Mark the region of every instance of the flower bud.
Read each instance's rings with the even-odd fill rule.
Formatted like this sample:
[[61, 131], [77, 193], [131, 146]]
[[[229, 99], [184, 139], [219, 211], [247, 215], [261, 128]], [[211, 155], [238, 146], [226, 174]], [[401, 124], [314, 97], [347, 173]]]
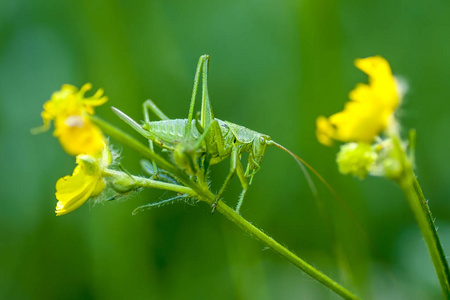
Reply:
[[366, 177], [369, 173], [373, 165], [377, 158], [377, 154], [373, 150], [370, 144], [364, 143], [349, 143], [342, 145], [336, 159], [339, 169], [342, 174], [350, 174], [358, 177], [362, 179]]

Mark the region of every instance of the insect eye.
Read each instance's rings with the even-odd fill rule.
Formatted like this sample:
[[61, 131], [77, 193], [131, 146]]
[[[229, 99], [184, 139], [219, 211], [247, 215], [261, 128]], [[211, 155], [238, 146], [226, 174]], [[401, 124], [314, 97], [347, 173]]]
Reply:
[[262, 136], [260, 138], [260, 142], [261, 144], [265, 144], [266, 143], [266, 139]]

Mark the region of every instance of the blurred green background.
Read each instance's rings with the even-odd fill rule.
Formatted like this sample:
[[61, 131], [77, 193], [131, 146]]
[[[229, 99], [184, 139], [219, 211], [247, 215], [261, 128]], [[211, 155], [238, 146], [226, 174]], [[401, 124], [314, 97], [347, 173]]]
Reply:
[[[278, 149], [269, 149], [261, 170], [255, 177], [242, 208], [242, 215], [304, 259], [365, 299], [440, 299], [440, 288], [425, 245], [404, 197], [395, 184], [383, 178], [370, 178], [363, 181], [339, 174], [334, 160], [338, 147], [326, 148], [315, 140], [315, 119], [320, 115], [329, 115], [342, 109], [349, 91], [359, 82], [366, 82], [368, 77], [353, 66], [353, 59], [379, 54], [388, 59], [395, 74], [409, 82], [409, 90], [398, 113], [405, 130], [417, 128], [417, 173], [436, 219], [444, 248], [450, 253], [449, 151], [450, 147], [450, 38], [450, 2], [442, 0], [420, 1], [171, 1], [1, 0], [0, 5], [0, 136], [1, 140], [0, 279], [0, 299], [338, 299], [335, 295], [240, 230], [218, 213], [211, 215], [208, 205], [179, 203], [131, 215], [135, 207], [171, 196], [155, 190], [144, 191], [124, 201], [93, 206], [88, 204], [63, 217], [54, 217], [56, 179], [72, 173], [76, 161], [64, 152], [50, 132], [36, 136], [30, 135], [30, 128], [41, 125], [40, 113], [44, 102], [66, 82], [78, 86], [91, 81], [95, 89], [104, 88], [110, 102], [97, 110], [97, 114], [131, 133], [107, 107], [116, 106], [137, 120], [142, 120], [141, 103], [151, 97], [171, 118], [186, 118], [195, 68], [199, 55], [210, 54], [210, 95], [216, 116], [267, 134], [308, 161], [330, 182], [354, 213], [364, 229], [367, 239], [343, 207], [318, 183], [327, 215], [322, 215], [301, 172], [290, 157]], [[111, 141], [122, 153], [124, 167], [136, 174], [141, 174], [138, 154]], [[217, 189], [227, 174], [228, 160], [212, 168], [212, 189]], [[241, 188], [235, 177], [225, 196], [225, 202], [234, 205]]]

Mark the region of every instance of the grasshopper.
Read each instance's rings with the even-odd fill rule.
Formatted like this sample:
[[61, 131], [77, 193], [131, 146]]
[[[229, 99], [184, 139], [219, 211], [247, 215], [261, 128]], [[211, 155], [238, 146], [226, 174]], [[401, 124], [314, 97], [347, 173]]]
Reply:
[[[170, 119], [150, 100], [144, 101], [143, 110], [145, 120], [142, 126], [119, 110], [113, 107], [113, 111], [124, 121], [149, 140], [149, 146], [153, 151], [153, 142], [173, 153], [175, 164], [189, 174], [196, 177], [198, 182], [207, 186], [206, 179], [208, 166], [217, 164], [230, 156], [230, 168], [229, 173], [216, 196], [216, 201], [213, 205], [213, 213], [216, 205], [235, 173], [238, 177], [242, 187], [242, 191], [237, 202], [236, 211], [239, 212], [245, 196], [254, 175], [259, 171], [268, 145], [273, 145], [291, 154], [302, 169], [314, 194], [318, 193], [303, 164], [310, 168], [310, 166], [286, 148], [275, 142], [267, 135], [249, 129], [243, 126], [215, 118], [213, 112], [209, 98], [208, 83], [209, 55], [203, 55], [199, 59], [195, 75], [189, 111], [187, 119]], [[200, 77], [202, 73], [202, 100], [200, 116], [200, 120], [194, 118], [194, 109]], [[248, 153], [248, 162], [245, 172], [240, 159], [242, 153]], [[149, 110], [153, 112], [161, 121], [150, 121]], [[153, 170], [157, 170], [155, 165]]]

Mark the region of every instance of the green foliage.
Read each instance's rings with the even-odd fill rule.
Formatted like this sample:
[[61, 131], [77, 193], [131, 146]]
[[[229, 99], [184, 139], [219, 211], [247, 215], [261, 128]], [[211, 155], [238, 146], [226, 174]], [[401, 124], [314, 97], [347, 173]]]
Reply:
[[[381, 178], [371, 178], [363, 181], [339, 174], [335, 161], [336, 149], [324, 148], [315, 139], [315, 120], [318, 115], [329, 115], [341, 109], [355, 83], [364, 81], [366, 77], [353, 67], [354, 58], [379, 54], [388, 59], [395, 73], [408, 81], [411, 92], [405, 96], [401, 117], [404, 128], [417, 128], [416, 153], [417, 173], [436, 220], [444, 249], [450, 250], [449, 157], [449, 107], [450, 47], [448, 37], [450, 3], [442, 0], [424, 3], [405, 1], [356, 2], [352, 1], [286, 1], [282, 2], [202, 1], [12, 1], [0, 2], [0, 77], [2, 188], [0, 220], [0, 299], [272, 299], [335, 299], [335, 295], [313, 282], [272, 252], [262, 250], [260, 244], [244, 235], [219, 214], [210, 215], [210, 207], [201, 203], [190, 207], [182, 202], [130, 215], [137, 206], [168, 198], [157, 190], [146, 191], [119, 204], [114, 201], [90, 208], [86, 205], [75, 212], [59, 218], [54, 217], [54, 185], [57, 179], [72, 172], [75, 164], [50, 135], [31, 136], [28, 130], [41, 124], [39, 113], [45, 100], [65, 82], [80, 86], [89, 80], [97, 88], [104, 88], [112, 106], [125, 107], [133, 119], [142, 120], [141, 105], [145, 99], [152, 98], [169, 117], [185, 116], [188, 109], [196, 60], [204, 52], [212, 55], [209, 90], [216, 117], [265, 133], [306, 159], [331, 183], [361, 222], [370, 241], [357, 229], [354, 221], [319, 183], [324, 211], [317, 206], [303, 176], [289, 156], [277, 150], [268, 150], [261, 169], [252, 184], [241, 213], [268, 233], [323, 271], [366, 298], [396, 298], [419, 299], [440, 297], [440, 288], [425, 246], [405, 199], [393, 184]], [[212, 189], [217, 191], [226, 176], [229, 164], [212, 166]], [[134, 151], [123, 148], [124, 166], [134, 174], [141, 172]], [[239, 181], [234, 179], [224, 195], [224, 200], [232, 206], [240, 191]], [[131, 131], [105, 106], [95, 112], [131, 133]]]

